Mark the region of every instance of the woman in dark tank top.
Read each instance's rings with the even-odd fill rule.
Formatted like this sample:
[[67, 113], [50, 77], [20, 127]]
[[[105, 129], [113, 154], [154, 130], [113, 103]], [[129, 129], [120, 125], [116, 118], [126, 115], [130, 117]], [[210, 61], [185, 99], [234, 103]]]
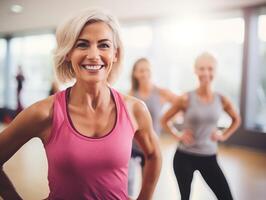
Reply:
[[[180, 143], [174, 157], [174, 170], [180, 191], [182, 200], [187, 200], [189, 199], [194, 170], [198, 170], [206, 182], [215, 194], [218, 199], [227, 200], [233, 199], [229, 186], [224, 175], [217, 162], [216, 153], [217, 155], [217, 142], [222, 142], [228, 139], [236, 130], [240, 124], [240, 118], [232, 104], [226, 97], [213, 91], [211, 85], [215, 74], [216, 60], [213, 55], [205, 52], [198, 56], [195, 62], [195, 73], [199, 81], [199, 85], [196, 89], [185, 94], [179, 97], [175, 104], [165, 113], [161, 120], [163, 128], [175, 138]], [[172, 117], [180, 111], [184, 112], [184, 125], [182, 134], [178, 134], [176, 129], [169, 123]], [[223, 110], [229, 115], [232, 120], [231, 124], [228, 128], [224, 130], [222, 134], [217, 131], [217, 122]]]
[[[144, 58], [140, 58], [134, 63], [131, 76], [131, 88], [130, 95], [134, 96], [139, 99], [143, 101], [146, 105], [150, 113], [152, 118], [152, 122], [155, 133], [159, 136], [161, 131], [160, 120], [163, 104], [168, 103], [173, 104], [177, 97], [174, 93], [169, 90], [158, 87], [152, 82], [151, 69], [151, 65], [148, 59]], [[145, 158], [137, 143], [133, 142], [131, 158], [129, 170], [129, 175], [128, 190], [129, 196], [135, 196], [134, 193], [135, 171], [137, 166], [134, 165], [139, 165], [143, 168], [145, 162]]]

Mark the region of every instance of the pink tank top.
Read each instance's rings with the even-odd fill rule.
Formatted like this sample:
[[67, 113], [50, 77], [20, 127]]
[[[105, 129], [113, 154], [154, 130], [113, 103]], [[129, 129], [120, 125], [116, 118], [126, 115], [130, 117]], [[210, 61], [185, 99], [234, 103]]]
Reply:
[[131, 154], [132, 140], [134, 136], [134, 130], [124, 103], [120, 94], [113, 89], [110, 89], [116, 105], [116, 123], [112, 130], [104, 136], [99, 138], [93, 138], [85, 136], [78, 132], [74, 127], [69, 116], [67, 106], [67, 97], [69, 89], [55, 94], [53, 120], [51, 136], [45, 146], [48, 163], [48, 177], [50, 192], [48, 199], [53, 200], [127, 200], [128, 164]]

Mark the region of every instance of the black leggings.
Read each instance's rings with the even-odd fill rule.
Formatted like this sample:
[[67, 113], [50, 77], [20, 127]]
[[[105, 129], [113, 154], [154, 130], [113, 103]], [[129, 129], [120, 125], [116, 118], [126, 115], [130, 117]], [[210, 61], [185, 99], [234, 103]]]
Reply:
[[217, 162], [216, 155], [206, 156], [202, 156], [185, 153], [177, 150], [175, 154], [173, 163], [175, 175], [178, 183], [181, 195], [181, 200], [189, 200], [192, 178], [193, 180], [193, 174], [195, 170], [199, 171], [206, 182], [215, 194], [219, 200], [232, 200], [233, 198], [228, 184], [224, 175]]

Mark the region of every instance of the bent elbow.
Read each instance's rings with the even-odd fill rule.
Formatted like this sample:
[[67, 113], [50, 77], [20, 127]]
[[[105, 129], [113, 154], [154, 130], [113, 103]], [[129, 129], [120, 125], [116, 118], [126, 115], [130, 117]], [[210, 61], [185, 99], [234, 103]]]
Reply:
[[167, 121], [163, 116], [160, 121], [160, 123], [161, 127], [165, 130], [167, 125]]
[[238, 116], [233, 120], [234, 122], [237, 126], [238, 127], [241, 125], [242, 121], [241, 117], [239, 116]]

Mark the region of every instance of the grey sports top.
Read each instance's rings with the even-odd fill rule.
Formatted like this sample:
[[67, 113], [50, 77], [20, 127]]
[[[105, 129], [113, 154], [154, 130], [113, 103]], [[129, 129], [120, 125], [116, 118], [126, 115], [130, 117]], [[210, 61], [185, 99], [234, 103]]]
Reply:
[[135, 91], [133, 95], [138, 98], [144, 101], [147, 106], [148, 109], [151, 115], [153, 124], [153, 127], [155, 131], [159, 136], [160, 134], [161, 129], [160, 124], [160, 119], [162, 106], [160, 100], [160, 96], [158, 88], [154, 87], [153, 88], [151, 92], [151, 93], [147, 99], [144, 99], [140, 96], [138, 91]]
[[179, 149], [185, 152], [196, 154], [205, 155], [212, 155], [217, 153], [217, 142], [214, 142], [211, 138], [212, 133], [216, 130], [218, 120], [222, 113], [223, 109], [220, 95], [214, 92], [214, 97], [212, 102], [208, 103], [204, 103], [197, 94], [195, 90], [188, 93], [188, 105], [187, 109], [184, 114], [184, 129], [190, 129], [192, 132], [195, 140], [195, 144], [187, 146], [182, 143], [180, 143]]

